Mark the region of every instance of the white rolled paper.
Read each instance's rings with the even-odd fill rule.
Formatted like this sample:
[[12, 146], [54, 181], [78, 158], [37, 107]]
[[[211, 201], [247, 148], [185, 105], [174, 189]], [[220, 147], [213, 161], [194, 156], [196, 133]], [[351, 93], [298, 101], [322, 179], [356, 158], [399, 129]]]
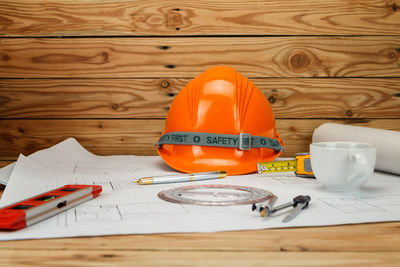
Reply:
[[375, 169], [381, 171], [387, 172], [400, 175], [400, 132], [398, 131], [387, 130], [372, 128], [356, 126], [345, 125], [333, 123], [325, 123], [314, 130], [312, 141], [313, 143], [318, 142], [341, 141], [350, 141], [374, 144], [377, 149], [377, 156]]

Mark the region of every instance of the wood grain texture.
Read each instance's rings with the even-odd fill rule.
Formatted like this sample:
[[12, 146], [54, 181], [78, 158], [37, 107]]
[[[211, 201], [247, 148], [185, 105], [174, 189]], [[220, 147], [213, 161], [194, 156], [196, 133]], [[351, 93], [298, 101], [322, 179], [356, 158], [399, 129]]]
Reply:
[[83, 266], [184, 266], [231, 266], [235, 267], [248, 266], [274, 266], [281, 267], [304, 266], [310, 267], [331, 266], [373, 266], [388, 267], [397, 266], [400, 259], [400, 254], [396, 252], [378, 253], [371, 252], [367, 254], [357, 252], [327, 253], [299, 252], [286, 253], [276, 252], [223, 252], [215, 251], [177, 252], [133, 251], [128, 250], [122, 251], [95, 251], [91, 250], [81, 251], [77, 250], [69, 251], [47, 251], [43, 250], [27, 251], [19, 251], [10, 250], [2, 252], [3, 258], [1, 261], [4, 266]]
[[[12, 79], [0, 80], [0, 118], [165, 118], [170, 105], [176, 95], [187, 83], [190, 79], [168, 78], [162, 79], [30, 79], [26, 80]], [[400, 78], [386, 79], [377, 78], [371, 79], [296, 79], [278, 78], [274, 79], [258, 78], [253, 80], [256, 86], [261, 89], [270, 103], [276, 118], [400, 118]]]
[[[133, 154], [140, 155], [156, 155], [154, 144], [164, 128], [164, 120], [160, 119], [155, 120], [103, 119], [59, 119], [53, 120], [49, 119], [29, 120], [19, 119], [21, 120], [0, 120], [0, 160], [16, 160], [20, 153], [28, 155], [41, 149], [47, 148], [70, 137], [74, 137], [87, 149], [93, 153], [101, 155]], [[314, 129], [323, 123], [334, 122], [400, 131], [400, 119], [359, 119], [343, 120], [313, 119], [278, 119], [276, 123], [277, 129], [285, 143], [287, 150], [282, 156], [292, 156], [299, 151], [308, 151]]]
[[[400, 0], [267, 0], [220, 0], [171, 0], [167, 1], [147, 0], [1, 0], [0, 5], [0, 167], [13, 163], [21, 152], [26, 155], [49, 147], [69, 137], [74, 137], [88, 150], [99, 155], [157, 155], [153, 145], [163, 130], [167, 111], [174, 97], [189, 80], [213, 65], [230, 65], [255, 82], [270, 102], [275, 115], [277, 128], [288, 150], [281, 156], [293, 156], [294, 152], [307, 151], [314, 129], [323, 123], [332, 122], [400, 131]], [[247, 266], [400, 266], [400, 222], [352, 225], [208, 233], [133, 235], [0, 242], [0, 266]], [[0, 184], [0, 198], [4, 188]]]
[[400, 77], [400, 36], [383, 36], [379, 37], [272, 37], [224, 38], [220, 37], [196, 38], [85, 38], [59, 39], [0, 39], [0, 77], [6, 78], [93, 77], [111, 78], [120, 77], [195, 77], [209, 67], [218, 65], [230, 65], [247, 77]]
[[13, 163], [15, 161], [6, 161], [8, 160], [4, 161], [0, 160], [0, 168], [1, 168]]
[[371, 0], [357, 1], [335, 0], [298, 0], [264, 1], [260, 0], [248, 1], [236, 0], [214, 1], [207, 0], [195, 1], [177, 0], [173, 1], [139, 0], [133, 1], [123, 0], [105, 1], [97, 0], [89, 1], [57, 0], [47, 1], [34, 0], [14, 1], [1, 1], [0, 12], [0, 36], [102, 36], [179, 35], [322, 35], [392, 35], [399, 34], [400, 24], [400, 1]]
[[[187, 252], [194, 251], [249, 252], [365, 252], [400, 252], [400, 222], [389, 222], [385, 223], [376, 223], [336, 226], [314, 227], [306, 227], [244, 231], [235, 231], [207, 233], [163, 234], [92, 237], [53, 239], [40, 240], [42, 248], [54, 251], [61, 250], [80, 250], [84, 251], [94, 249], [100, 251], [107, 251], [111, 250], [118, 251], [124, 250], [139, 251], [173, 252], [183, 251]], [[25, 240], [23, 241], [14, 241], [0, 242], [0, 253], [11, 248], [16, 251], [27, 251], [37, 249], [38, 240]]]

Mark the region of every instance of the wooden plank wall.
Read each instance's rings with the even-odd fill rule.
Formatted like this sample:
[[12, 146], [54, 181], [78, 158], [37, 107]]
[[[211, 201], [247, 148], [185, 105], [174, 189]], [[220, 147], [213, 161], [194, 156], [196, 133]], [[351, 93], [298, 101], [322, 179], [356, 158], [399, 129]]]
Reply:
[[3, 166], [15, 160], [19, 153], [28, 154], [55, 144], [68, 137], [74, 137], [89, 150], [100, 155], [123, 154], [156, 155], [153, 144], [163, 129], [167, 110], [174, 97], [189, 80], [213, 65], [230, 65], [255, 82], [269, 100], [275, 115], [278, 129], [287, 146], [286, 157], [296, 152], [308, 150], [313, 130], [323, 123], [334, 122], [395, 130], [400, 130], [400, 0], [281, 0], [277, 1], [261, 0], [202, 0], [190, 1], [182, 0], [166, 1], [144, 0], [131, 1], [123, 0], [0, 0], [0, 161]]

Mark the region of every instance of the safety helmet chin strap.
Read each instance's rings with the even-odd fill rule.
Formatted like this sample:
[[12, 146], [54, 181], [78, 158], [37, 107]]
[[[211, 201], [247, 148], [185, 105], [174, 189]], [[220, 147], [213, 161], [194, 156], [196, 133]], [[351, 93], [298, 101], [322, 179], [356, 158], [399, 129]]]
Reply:
[[198, 132], [170, 132], [161, 136], [156, 144], [160, 149], [163, 144], [186, 145], [208, 146], [217, 147], [224, 147], [237, 148], [241, 150], [249, 150], [252, 148], [270, 148], [276, 151], [282, 152], [286, 149], [280, 144], [278, 140], [260, 136], [251, 136], [251, 134], [245, 133], [240, 133], [239, 135], [221, 134]]

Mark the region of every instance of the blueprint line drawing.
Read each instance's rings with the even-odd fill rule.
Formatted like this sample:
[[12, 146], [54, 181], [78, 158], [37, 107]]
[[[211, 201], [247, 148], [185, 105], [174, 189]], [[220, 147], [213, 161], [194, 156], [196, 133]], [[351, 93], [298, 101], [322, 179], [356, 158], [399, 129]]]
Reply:
[[286, 185], [303, 184], [315, 184], [317, 183], [316, 179], [310, 178], [300, 178], [296, 176], [291, 177], [287, 176], [282, 176], [278, 177], [272, 177], [273, 179], [282, 183]]
[[269, 179], [272, 181], [281, 183], [285, 185], [300, 185], [313, 184], [317, 184], [317, 180], [314, 178], [300, 178], [296, 176], [294, 172], [279, 172], [275, 173], [270, 173], [258, 174], [259, 179]]
[[390, 195], [375, 196], [359, 198], [363, 201], [371, 205], [379, 207], [398, 206], [400, 206], [400, 194], [388, 194]]
[[390, 195], [384, 195], [368, 197], [348, 198], [323, 198], [319, 200], [334, 208], [342, 212], [347, 213], [355, 213], [375, 211], [386, 211], [385, 206], [400, 206], [400, 194], [392, 194]]
[[127, 221], [145, 217], [153, 217], [156, 219], [160, 216], [168, 214], [187, 214], [189, 211], [179, 204], [173, 205], [166, 203], [136, 202], [134, 203], [114, 204], [88, 205], [78, 206], [58, 215], [57, 222], [57, 226], [64, 227], [73, 226], [80, 223], [104, 223], [114, 221]]
[[74, 217], [76, 223], [82, 222], [101, 221], [105, 222], [114, 221], [118, 221], [122, 220], [120, 210], [119, 212], [118, 207], [119, 206], [110, 204], [110, 205], [88, 206], [79, 206], [74, 209]]
[[[20, 239], [127, 234], [171, 233], [186, 232], [205, 232], [310, 226], [346, 224], [387, 221], [398, 221], [400, 217], [400, 180], [398, 176], [382, 173], [375, 173], [359, 191], [349, 192], [336, 192], [328, 191], [314, 179], [297, 178], [293, 173], [269, 176], [253, 174], [238, 176], [232, 175], [223, 179], [195, 182], [199, 184], [216, 184], [250, 186], [270, 191], [278, 197], [276, 205], [288, 202], [298, 195], [308, 195], [312, 198], [309, 207], [293, 220], [286, 223], [282, 222], [282, 214], [265, 218], [260, 217], [259, 213], [252, 211], [251, 205], [215, 206], [200, 206], [166, 202], [157, 197], [159, 192], [191, 183], [150, 185], [143, 186], [133, 183], [136, 179], [148, 176], [167, 175], [174, 171], [166, 167], [159, 157], [119, 156], [111, 156], [106, 159], [81, 154], [75, 157], [73, 151], [65, 154], [65, 148], [57, 148], [62, 155], [37, 153], [34, 160], [20, 155], [10, 176], [0, 204], [5, 206], [26, 198], [68, 184], [81, 184], [102, 185], [103, 191], [100, 196], [20, 231], [0, 234], [0, 240], [13, 240]], [[89, 170], [93, 162], [99, 169], [116, 166], [133, 169], [144, 168], [134, 174], [121, 171], [105, 175], [90, 173], [72, 173], [80, 168]], [[58, 160], [61, 161], [53, 166], [58, 171], [46, 169], [42, 166]], [[81, 160], [78, 164], [77, 159]]]
[[118, 165], [114, 163], [113, 164], [105, 163], [100, 165], [95, 161], [89, 161], [77, 160], [74, 165], [73, 169], [73, 173], [76, 174], [89, 174], [94, 175], [92, 174], [101, 175], [109, 175], [111, 174], [124, 172], [125, 173], [134, 173], [144, 169], [136, 167], [131, 167], [130, 164], [124, 164]]
[[74, 178], [70, 178], [65, 182], [52, 181], [47, 185], [47, 189], [50, 190], [63, 186], [66, 184], [93, 185], [98, 185], [102, 186], [102, 192], [126, 191], [134, 190], [136, 185], [129, 179], [118, 179], [118, 178], [106, 180], [95, 180]]
[[156, 220], [163, 216], [176, 216], [189, 215], [193, 213], [207, 215], [212, 213], [215, 214], [223, 214], [227, 213], [234, 214], [238, 216], [249, 216], [251, 213], [250, 205], [242, 206], [221, 206], [217, 207], [190, 205], [184, 205], [176, 203], [160, 202], [131, 202], [133, 203], [113, 204], [91, 205], [86, 205], [78, 206], [58, 215], [57, 222], [57, 227], [69, 227], [84, 223], [102, 223], [122, 221], [133, 221], [140, 219], [149, 218]]

